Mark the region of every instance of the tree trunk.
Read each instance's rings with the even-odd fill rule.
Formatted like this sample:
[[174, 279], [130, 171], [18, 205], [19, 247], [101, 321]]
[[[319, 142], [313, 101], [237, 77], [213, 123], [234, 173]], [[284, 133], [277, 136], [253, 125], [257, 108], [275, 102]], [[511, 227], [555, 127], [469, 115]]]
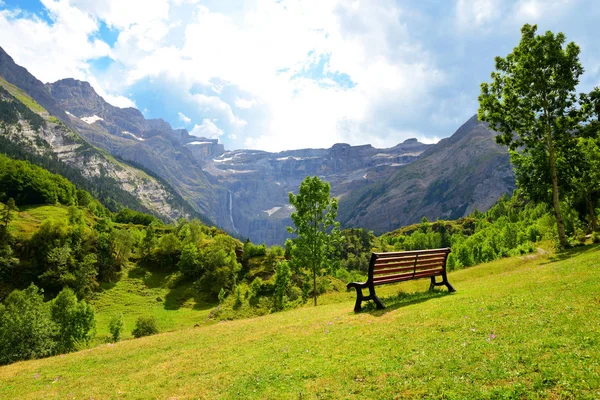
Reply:
[[548, 139], [549, 155], [549, 159], [551, 168], [552, 184], [552, 191], [553, 203], [556, 217], [560, 248], [566, 248], [567, 244], [564, 226], [564, 224], [560, 207], [559, 196], [558, 179], [556, 165], [555, 151], [553, 143], [551, 138], [549, 135]]
[[314, 306], [317, 306], [317, 297], [316, 280], [316, 269], [313, 269], [313, 292], [314, 302]]
[[592, 232], [596, 231], [597, 229], [596, 217], [595, 214], [594, 205], [591, 199], [591, 196], [588, 192], [586, 195], [586, 201], [588, 205], [589, 214], [590, 222], [590, 228]]

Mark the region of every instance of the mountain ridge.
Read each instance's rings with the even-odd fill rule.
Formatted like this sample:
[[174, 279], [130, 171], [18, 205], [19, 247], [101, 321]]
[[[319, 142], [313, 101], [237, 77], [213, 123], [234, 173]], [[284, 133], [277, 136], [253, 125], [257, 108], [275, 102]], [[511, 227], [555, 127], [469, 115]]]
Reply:
[[[493, 131], [474, 116], [458, 128], [454, 134], [431, 146], [411, 138], [388, 149], [378, 149], [368, 144], [354, 146], [340, 142], [327, 149], [297, 149], [273, 153], [257, 150], [225, 150], [218, 140], [192, 136], [185, 129], [174, 129], [162, 119], [146, 119], [138, 109], [113, 107], [96, 93], [89, 83], [68, 78], [46, 85], [28, 82], [42, 100], [63, 112], [67, 125], [73, 127], [90, 143], [120, 158], [141, 166], [166, 180], [183, 198], [225, 230], [259, 243], [282, 244], [288, 236], [285, 228], [291, 224], [288, 193], [296, 191], [305, 176], [315, 175], [330, 182], [332, 195], [338, 197], [340, 204], [339, 219], [343, 227], [360, 227], [382, 233], [419, 220], [424, 216], [430, 219], [462, 217], [475, 209], [486, 210], [503, 194], [512, 192], [515, 186], [507, 151], [495, 143]], [[24, 69], [11, 67], [12, 73], [27, 73]], [[35, 80], [20, 77], [16, 83]]]

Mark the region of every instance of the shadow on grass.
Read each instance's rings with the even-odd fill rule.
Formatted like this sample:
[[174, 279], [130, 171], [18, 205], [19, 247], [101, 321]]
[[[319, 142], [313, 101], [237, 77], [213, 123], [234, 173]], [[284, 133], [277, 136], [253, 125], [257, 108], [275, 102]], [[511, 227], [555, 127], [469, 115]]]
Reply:
[[217, 303], [206, 299], [195, 289], [191, 281], [187, 280], [181, 275], [175, 272], [161, 271], [156, 269], [152, 269], [138, 264], [128, 271], [128, 277], [132, 279], [140, 279], [148, 289], [167, 289], [168, 291], [163, 300], [163, 305], [165, 310], [178, 310], [191, 300], [193, 300], [192, 310], [206, 310], [214, 307]]
[[586, 253], [592, 251], [597, 251], [600, 246], [597, 244], [592, 244], [588, 245], [583, 245], [563, 250], [555, 254], [550, 256], [547, 261], [540, 263], [540, 265], [543, 265], [568, 259], [578, 255]]
[[208, 301], [190, 285], [185, 285], [171, 289], [164, 299], [164, 308], [167, 310], [176, 310], [182, 307], [187, 302], [192, 299], [194, 300], [193, 310], [206, 310], [214, 307], [219, 303]]
[[450, 292], [443, 290], [432, 290], [430, 291], [409, 293], [401, 292], [395, 295], [380, 298], [386, 308], [382, 310], [377, 310], [374, 302], [370, 301], [363, 306], [362, 310], [375, 316], [380, 316], [390, 311], [427, 301], [428, 300], [443, 297], [450, 295]]

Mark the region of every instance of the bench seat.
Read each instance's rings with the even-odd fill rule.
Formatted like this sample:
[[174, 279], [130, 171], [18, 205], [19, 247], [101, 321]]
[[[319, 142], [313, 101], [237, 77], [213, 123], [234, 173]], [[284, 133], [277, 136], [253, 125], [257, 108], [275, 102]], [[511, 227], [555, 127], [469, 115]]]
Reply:
[[[436, 249], [398, 252], [372, 253], [366, 282], [352, 282], [347, 285], [348, 289], [355, 288], [357, 295], [354, 311], [359, 313], [363, 301], [374, 300], [378, 309], [386, 308], [375, 293], [375, 286], [429, 277], [431, 279], [430, 290], [436, 286], [445, 285], [451, 293], [456, 291], [448, 281], [446, 271], [446, 261], [451, 250], [447, 248]], [[362, 289], [369, 289], [369, 296], [363, 296]], [[441, 282], [436, 281], [437, 276], [441, 276]]]

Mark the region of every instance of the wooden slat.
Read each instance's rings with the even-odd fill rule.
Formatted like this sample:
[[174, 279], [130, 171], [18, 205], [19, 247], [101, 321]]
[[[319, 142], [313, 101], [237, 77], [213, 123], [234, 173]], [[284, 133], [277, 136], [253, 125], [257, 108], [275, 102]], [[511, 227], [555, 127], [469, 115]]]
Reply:
[[[396, 268], [381, 270], [374, 270], [373, 273], [374, 276], [379, 275], [386, 275], [392, 274], [396, 272], [408, 271], [412, 271], [416, 269], [413, 267], [403, 267], [401, 268]], [[424, 269], [430, 269], [436, 267], [443, 267], [445, 263], [441, 262], [435, 262], [437, 263], [433, 263], [425, 265], [417, 265], [416, 270], [417, 272]]]
[[[414, 260], [415, 259], [415, 255], [409, 255], [411, 256], [401, 257], [393, 257], [381, 258], [377, 258], [375, 262], [376, 264], [381, 263], [393, 262], [400, 261]], [[439, 258], [446, 257], [447, 252], [441, 252], [443, 253], [438, 253], [422, 255], [418, 255], [418, 260], [425, 260], [433, 258]]]
[[412, 251], [396, 252], [374, 253], [377, 258], [386, 258], [402, 256], [416, 255], [420, 255], [436, 253], [449, 253], [451, 249], [447, 248], [440, 248], [442, 249], [419, 250]]
[[388, 268], [406, 266], [415, 264], [415, 260], [413, 259], [414, 260], [398, 262], [388, 263], [381, 264], [377, 263], [374, 265], [374, 269]]
[[[397, 267], [407, 266], [416, 264], [414, 259], [411, 261], [407, 261], [388, 263], [377, 263], [373, 266], [375, 270], [382, 269]], [[432, 262], [444, 262], [445, 257], [438, 257], [436, 258], [432, 258], [424, 260], [417, 259], [417, 265], [426, 264]]]
[[374, 285], [379, 285], [387, 283], [398, 282], [407, 280], [416, 279], [434, 276], [440, 275], [444, 270], [440, 268], [438, 269], [430, 270], [419, 272], [413, 275], [412, 273], [408, 273], [397, 275], [385, 276], [372, 279]]

